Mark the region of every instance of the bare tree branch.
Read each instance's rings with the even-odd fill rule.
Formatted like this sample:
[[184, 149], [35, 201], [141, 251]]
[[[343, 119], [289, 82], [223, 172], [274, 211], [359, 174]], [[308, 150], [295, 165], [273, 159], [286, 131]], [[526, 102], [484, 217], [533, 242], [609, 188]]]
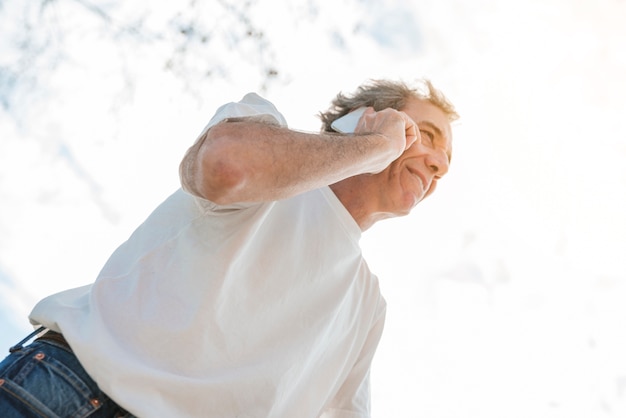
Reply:
[[[44, 93], [47, 75], [53, 73], [60, 65], [76, 58], [67, 41], [79, 31], [99, 34], [100, 38], [120, 49], [120, 75], [132, 78], [122, 51], [129, 40], [136, 50], [153, 51], [162, 55], [163, 67], [186, 84], [190, 92], [194, 91], [193, 86], [204, 79], [228, 77], [230, 63], [236, 60], [246, 62], [251, 68], [255, 68], [260, 80], [260, 90], [266, 90], [270, 82], [277, 79], [280, 73], [270, 40], [266, 37], [263, 28], [256, 24], [250, 16], [250, 11], [255, 2], [251, 1], [238, 5], [222, 0], [208, 4], [191, 0], [186, 8], [167, 19], [165, 30], [157, 31], [146, 26], [144, 21], [150, 10], [136, 11], [134, 16], [121, 18], [116, 15], [119, 3], [108, 3], [104, 6], [88, 0], [32, 0], [22, 10], [18, 19], [20, 23], [7, 33], [8, 45], [17, 59], [5, 62], [0, 61], [0, 105], [8, 112], [19, 106], [21, 101], [35, 92]], [[77, 20], [67, 21], [68, 9], [81, 17]], [[0, 7], [0, 19], [6, 10]], [[75, 25], [76, 21], [82, 22], [82, 27]], [[229, 22], [226, 27], [219, 22]], [[72, 4], [82, 9], [78, 11]]]

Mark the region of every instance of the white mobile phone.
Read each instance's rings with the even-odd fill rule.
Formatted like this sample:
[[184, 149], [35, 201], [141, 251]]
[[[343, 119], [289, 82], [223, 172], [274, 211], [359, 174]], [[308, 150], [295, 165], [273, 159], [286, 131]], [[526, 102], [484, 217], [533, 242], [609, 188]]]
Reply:
[[354, 133], [356, 127], [362, 115], [366, 109], [365, 107], [361, 107], [339, 118], [332, 122], [331, 128], [337, 132], [344, 133]]

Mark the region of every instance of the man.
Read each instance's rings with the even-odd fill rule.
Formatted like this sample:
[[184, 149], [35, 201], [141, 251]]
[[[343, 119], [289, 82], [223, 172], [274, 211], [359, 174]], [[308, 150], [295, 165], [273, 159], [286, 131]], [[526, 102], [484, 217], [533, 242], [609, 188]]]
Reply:
[[[384, 325], [385, 306], [376, 278], [369, 270], [357, 245], [362, 232], [381, 219], [408, 214], [414, 206], [434, 191], [437, 183], [448, 171], [451, 155], [451, 121], [458, 117], [450, 103], [426, 80], [414, 88], [398, 82], [376, 81], [362, 85], [353, 95], [338, 94], [330, 110], [322, 114], [323, 130], [319, 135], [289, 130], [283, 117], [272, 104], [253, 93], [221, 107], [183, 159], [180, 168], [182, 188], [164, 201], [110, 257], [94, 284], [62, 292], [40, 301], [30, 315], [31, 322], [50, 330], [29, 345], [17, 344], [0, 367], [0, 409], [5, 417], [30, 416], [82, 416], [205, 417], [370, 417], [369, 368]], [[331, 123], [351, 110], [367, 106], [352, 135], [333, 133]]]

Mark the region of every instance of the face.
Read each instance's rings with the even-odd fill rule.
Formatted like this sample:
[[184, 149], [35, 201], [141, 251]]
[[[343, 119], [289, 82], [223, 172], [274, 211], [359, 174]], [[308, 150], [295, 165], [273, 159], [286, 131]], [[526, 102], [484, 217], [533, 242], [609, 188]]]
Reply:
[[375, 175], [378, 186], [380, 210], [394, 216], [400, 216], [408, 214], [415, 205], [434, 192], [438, 182], [448, 171], [452, 152], [452, 136], [450, 124], [446, 115], [441, 109], [427, 101], [415, 99], [410, 99], [402, 110], [416, 123], [420, 131], [421, 141], [417, 141], [409, 148], [384, 171]]

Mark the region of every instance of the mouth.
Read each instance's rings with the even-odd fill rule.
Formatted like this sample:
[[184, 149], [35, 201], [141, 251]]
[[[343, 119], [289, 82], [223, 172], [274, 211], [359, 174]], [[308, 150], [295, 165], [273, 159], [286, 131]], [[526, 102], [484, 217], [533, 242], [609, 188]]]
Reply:
[[422, 194], [426, 192], [426, 184], [427, 184], [426, 180], [422, 174], [418, 171], [410, 168], [407, 168], [410, 174], [414, 177], [420, 182], [422, 190]]

